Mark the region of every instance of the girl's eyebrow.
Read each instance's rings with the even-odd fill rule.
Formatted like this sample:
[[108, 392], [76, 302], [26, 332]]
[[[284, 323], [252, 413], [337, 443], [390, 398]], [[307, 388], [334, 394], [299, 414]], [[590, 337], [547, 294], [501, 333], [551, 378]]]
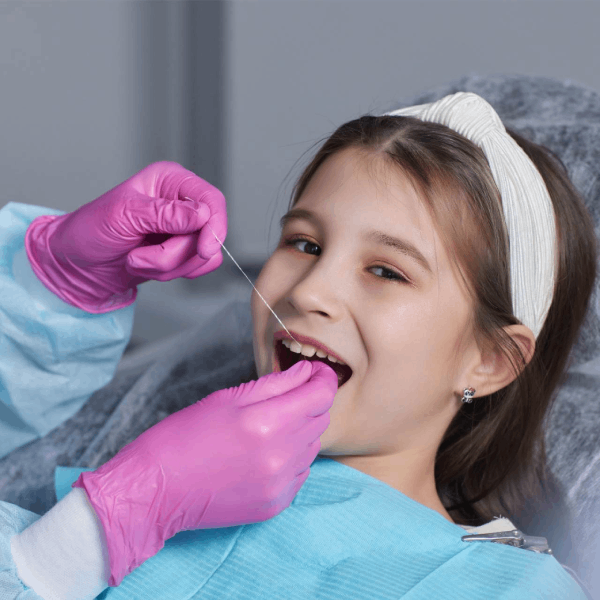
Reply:
[[[411, 243], [407, 241], [377, 230], [370, 230], [364, 233], [363, 238], [391, 248], [416, 260], [424, 270], [433, 275], [432, 269], [429, 263], [423, 254]], [[280, 227], [282, 228], [291, 221], [297, 219], [303, 219], [315, 224], [319, 221], [318, 217], [312, 211], [301, 208], [293, 208], [280, 218]]]
[[295, 219], [304, 219], [314, 223], [315, 223], [319, 220], [314, 213], [306, 209], [300, 208], [293, 208], [282, 216], [280, 220], [280, 227], [282, 228], [289, 222]]

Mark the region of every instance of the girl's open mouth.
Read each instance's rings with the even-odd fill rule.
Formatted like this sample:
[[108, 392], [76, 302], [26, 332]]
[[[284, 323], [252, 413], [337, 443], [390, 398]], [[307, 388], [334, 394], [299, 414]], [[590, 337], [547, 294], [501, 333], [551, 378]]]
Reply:
[[308, 357], [300, 353], [293, 352], [282, 344], [282, 340], [276, 340], [275, 345], [273, 372], [286, 370], [301, 360], [316, 361], [324, 362], [334, 370], [338, 376], [338, 389], [342, 387], [352, 376], [352, 370], [349, 366], [338, 363], [334, 363], [326, 358], [321, 358], [316, 355]]

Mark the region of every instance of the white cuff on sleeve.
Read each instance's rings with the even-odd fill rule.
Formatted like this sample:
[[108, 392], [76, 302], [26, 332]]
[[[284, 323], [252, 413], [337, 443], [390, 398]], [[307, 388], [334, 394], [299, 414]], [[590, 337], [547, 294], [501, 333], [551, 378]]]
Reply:
[[101, 523], [87, 497], [85, 490], [78, 488], [74, 488], [48, 512], [20, 533], [11, 538], [11, 549], [19, 578], [45, 600], [91, 600], [101, 593], [108, 585], [110, 574], [109, 556]]

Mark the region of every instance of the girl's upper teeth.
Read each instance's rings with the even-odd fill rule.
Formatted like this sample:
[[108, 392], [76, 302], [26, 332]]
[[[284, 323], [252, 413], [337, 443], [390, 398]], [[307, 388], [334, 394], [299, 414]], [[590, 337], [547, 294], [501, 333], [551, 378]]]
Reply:
[[345, 364], [333, 357], [334, 356], [329, 355], [322, 351], [317, 349], [313, 346], [308, 344], [300, 344], [294, 341], [287, 339], [282, 340], [283, 345], [287, 347], [291, 351], [296, 353], [300, 353], [308, 357], [312, 357], [316, 354], [318, 357], [323, 358], [327, 357], [331, 362], [336, 363]]

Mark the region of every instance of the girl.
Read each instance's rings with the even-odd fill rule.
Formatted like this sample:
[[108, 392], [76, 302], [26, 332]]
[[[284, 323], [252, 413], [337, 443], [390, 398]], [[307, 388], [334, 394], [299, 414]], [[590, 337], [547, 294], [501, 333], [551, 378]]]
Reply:
[[[340, 126], [319, 150], [295, 186], [290, 211], [283, 217], [281, 240], [256, 281], [257, 288], [282, 321], [284, 328], [256, 295], [252, 299], [254, 357], [259, 378], [281, 371], [299, 373], [308, 360], [326, 362], [337, 374], [338, 386], [310, 477], [292, 493], [293, 503], [265, 521], [221, 522], [171, 537], [186, 519], [185, 512], [169, 520], [166, 546], [101, 597], [152, 597], [419, 598], [585, 598], [583, 591], [550, 555], [504, 545], [462, 541], [465, 530], [483, 532], [494, 528], [494, 517], [519, 513], [531, 498], [551, 494], [551, 474], [547, 472], [542, 425], [587, 310], [596, 274], [596, 239], [589, 214], [559, 161], [547, 150], [505, 130], [492, 107], [477, 95], [458, 93], [430, 105], [413, 107], [382, 116], [365, 116]], [[106, 508], [117, 496], [101, 489], [110, 473], [122, 494], [128, 477], [120, 465], [136, 450], [135, 442], [95, 473], [84, 473], [75, 485], [86, 491], [108, 537], [121, 521]], [[165, 456], [166, 432], [182, 431], [157, 425], [159, 460], [164, 460], [165, 490], [171, 477]], [[173, 581], [174, 569], [185, 561], [186, 575]], [[249, 501], [240, 487], [238, 505]], [[515, 528], [506, 518], [501, 529]]]
[[[425, 108], [404, 109], [396, 113], [416, 116], [366, 116], [340, 126], [320, 149], [295, 186], [289, 212], [284, 217], [280, 245], [266, 263], [257, 282], [258, 289], [291, 331], [314, 337], [335, 350], [352, 369], [352, 377], [337, 394], [320, 454], [375, 476], [457, 523], [479, 526], [501, 513], [520, 514], [530, 498], [539, 496], [551, 476], [547, 471], [542, 425], [588, 307], [596, 273], [596, 238], [591, 217], [560, 162], [546, 149], [503, 127], [490, 105], [473, 94], [455, 94]], [[259, 376], [270, 371], [272, 355], [281, 356], [288, 366], [293, 355], [271, 341], [273, 324], [265, 305], [253, 296], [254, 344]], [[531, 197], [537, 187], [547, 199], [546, 212]], [[507, 171], [529, 168], [526, 184]], [[507, 231], [503, 211], [514, 219]], [[387, 237], [370, 234], [378, 229]]]

